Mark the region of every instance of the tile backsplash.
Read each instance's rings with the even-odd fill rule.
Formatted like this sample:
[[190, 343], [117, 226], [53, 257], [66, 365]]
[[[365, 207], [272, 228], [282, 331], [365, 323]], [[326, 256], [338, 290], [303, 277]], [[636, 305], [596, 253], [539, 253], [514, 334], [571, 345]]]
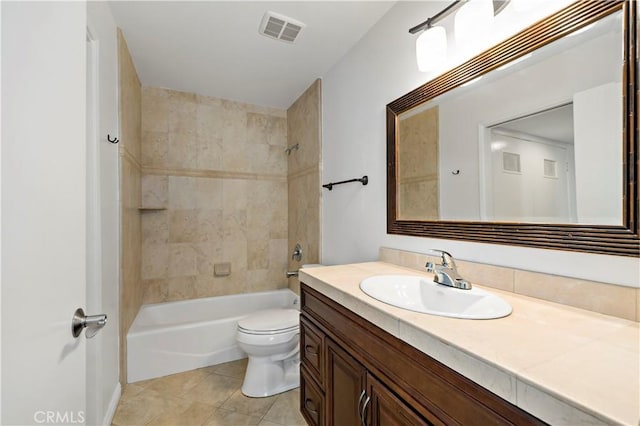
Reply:
[[[640, 321], [640, 289], [629, 287], [528, 271], [460, 260], [456, 260], [458, 270], [463, 277], [480, 285], [583, 309], [634, 321]], [[425, 262], [430, 261], [438, 261], [438, 258], [430, 255], [389, 248], [380, 247], [380, 260], [386, 262], [413, 269], [425, 271]]]

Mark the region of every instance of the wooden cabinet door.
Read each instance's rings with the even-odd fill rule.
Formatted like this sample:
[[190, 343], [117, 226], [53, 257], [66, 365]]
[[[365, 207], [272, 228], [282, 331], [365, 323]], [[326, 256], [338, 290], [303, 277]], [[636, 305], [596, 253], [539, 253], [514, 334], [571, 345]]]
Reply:
[[307, 369], [303, 366], [301, 369], [301, 378], [300, 389], [301, 393], [300, 408], [303, 416], [309, 425], [314, 426], [325, 426], [325, 405], [324, 396], [321, 390], [318, 388]]
[[367, 394], [370, 398], [363, 410], [367, 419], [367, 423], [371, 426], [422, 426], [431, 424], [417, 414], [403, 401], [396, 396], [383, 384], [370, 374], [367, 374]]
[[335, 426], [354, 426], [362, 424], [360, 416], [361, 395], [365, 389], [366, 379], [366, 369], [346, 352], [330, 339], [326, 339], [327, 345], [327, 380], [325, 386], [328, 424]]

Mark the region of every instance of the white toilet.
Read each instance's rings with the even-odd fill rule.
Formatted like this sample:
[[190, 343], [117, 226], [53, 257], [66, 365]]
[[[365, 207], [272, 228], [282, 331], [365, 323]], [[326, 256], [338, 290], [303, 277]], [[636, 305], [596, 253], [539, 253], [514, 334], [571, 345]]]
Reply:
[[266, 397], [298, 387], [300, 382], [299, 369], [299, 316], [300, 312], [296, 309], [271, 309], [257, 312], [239, 321], [236, 337], [239, 347], [248, 354], [248, 363], [242, 388], [242, 394], [251, 397]]

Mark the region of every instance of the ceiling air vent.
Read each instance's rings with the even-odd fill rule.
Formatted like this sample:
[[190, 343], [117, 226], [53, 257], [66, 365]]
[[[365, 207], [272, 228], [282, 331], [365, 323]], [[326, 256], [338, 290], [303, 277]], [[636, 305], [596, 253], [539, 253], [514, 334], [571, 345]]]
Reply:
[[265, 36], [275, 39], [291, 43], [293, 43], [301, 31], [306, 25], [289, 17], [272, 12], [266, 12], [261, 23], [259, 33]]

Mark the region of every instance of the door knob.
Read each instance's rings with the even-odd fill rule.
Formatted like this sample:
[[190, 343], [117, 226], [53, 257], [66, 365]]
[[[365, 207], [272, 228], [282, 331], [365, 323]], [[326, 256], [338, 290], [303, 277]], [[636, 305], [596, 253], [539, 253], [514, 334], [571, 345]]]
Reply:
[[105, 314], [86, 316], [82, 308], [78, 308], [75, 312], [72, 321], [72, 334], [74, 338], [79, 337], [83, 330], [87, 327], [86, 337], [91, 338], [95, 336], [100, 329], [106, 325], [107, 321], [107, 315]]

